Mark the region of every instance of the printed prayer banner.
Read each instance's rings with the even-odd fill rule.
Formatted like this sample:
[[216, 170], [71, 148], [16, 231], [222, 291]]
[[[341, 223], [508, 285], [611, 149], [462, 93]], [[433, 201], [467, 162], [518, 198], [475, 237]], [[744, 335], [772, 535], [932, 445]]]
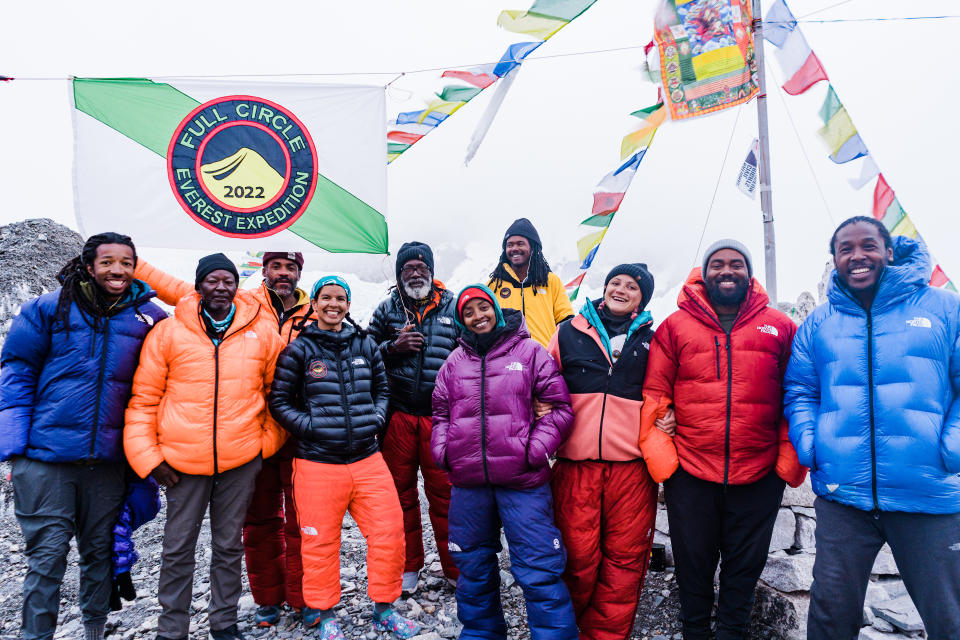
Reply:
[[168, 248], [274, 250], [324, 250], [332, 252], [387, 253], [385, 140], [385, 99], [382, 87], [199, 79], [166, 80], [74, 78], [71, 95], [75, 141], [74, 188], [77, 222], [84, 235], [110, 230], [129, 234], [138, 245]]
[[658, 46], [662, 84], [671, 119], [691, 118], [714, 112], [749, 101], [758, 91], [751, 24], [752, 20], [750, 0], [662, 0], [655, 21], [655, 40]]

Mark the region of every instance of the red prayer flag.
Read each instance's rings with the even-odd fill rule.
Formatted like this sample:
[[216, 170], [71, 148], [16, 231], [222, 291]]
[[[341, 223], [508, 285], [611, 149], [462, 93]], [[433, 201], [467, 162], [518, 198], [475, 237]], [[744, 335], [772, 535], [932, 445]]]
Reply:
[[472, 85], [483, 89], [494, 83], [497, 79], [496, 77], [485, 73], [473, 73], [468, 71], [454, 70], [447, 70], [442, 73], [441, 77], [450, 77], [459, 79]]
[[617, 211], [621, 203], [625, 196], [625, 193], [595, 193], [592, 211], [592, 215], [605, 215]]
[[421, 134], [417, 134], [401, 131], [389, 131], [387, 134], [387, 139], [394, 142], [409, 144], [413, 144], [424, 136]]
[[583, 272], [578, 276], [565, 285], [565, 289], [567, 289], [578, 286], [582, 283], [586, 272]]
[[929, 285], [935, 287], [941, 287], [948, 283], [949, 279], [938, 264], [935, 266]]
[[878, 177], [874, 192], [873, 203], [873, 216], [878, 220], [882, 221], [887, 210], [893, 202], [895, 197], [895, 192], [890, 188], [881, 172]]
[[783, 86], [784, 91], [791, 95], [797, 95], [804, 92], [819, 81], [828, 80], [828, 77], [815, 53], [811, 51], [810, 55], [800, 68]]

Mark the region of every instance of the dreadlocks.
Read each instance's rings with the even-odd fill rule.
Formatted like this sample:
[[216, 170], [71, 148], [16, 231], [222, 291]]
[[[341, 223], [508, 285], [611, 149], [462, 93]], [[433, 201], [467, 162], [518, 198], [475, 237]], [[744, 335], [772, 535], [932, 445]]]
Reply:
[[[548, 287], [548, 277], [551, 270], [543, 254], [541, 245], [531, 242], [531, 254], [526, 278], [522, 284], [531, 284], [535, 296], [539, 287]], [[493, 283], [492, 289], [498, 290], [504, 281], [513, 280], [507, 271], [505, 265], [510, 263], [505, 248], [499, 259], [497, 267], [490, 273], [490, 279]]]
[[[136, 249], [130, 237], [112, 232], [92, 235], [84, 244], [81, 254], [71, 259], [57, 275], [61, 288], [55, 313], [55, 321], [69, 334], [69, 316], [71, 305], [76, 304], [87, 322], [87, 317], [92, 318], [92, 326], [97, 329], [101, 318], [110, 306], [102, 290], [95, 282], [87, 267], [93, 267], [99, 246], [110, 244], [120, 244], [130, 247], [134, 255], [134, 264], [137, 260]], [[88, 282], [93, 296], [91, 301], [83, 292], [81, 286]]]

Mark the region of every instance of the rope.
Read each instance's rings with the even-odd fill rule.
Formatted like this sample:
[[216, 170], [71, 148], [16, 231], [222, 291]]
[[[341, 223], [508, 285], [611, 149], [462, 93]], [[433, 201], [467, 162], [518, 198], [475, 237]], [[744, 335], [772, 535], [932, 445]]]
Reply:
[[735, 119], [728, 142], [715, 186], [704, 224], [701, 232], [693, 262], [694, 267], [697, 263], [697, 258], [700, 254], [702, 244], [712, 211], [728, 157], [729, 153], [739, 120], [743, 104], [738, 106]]

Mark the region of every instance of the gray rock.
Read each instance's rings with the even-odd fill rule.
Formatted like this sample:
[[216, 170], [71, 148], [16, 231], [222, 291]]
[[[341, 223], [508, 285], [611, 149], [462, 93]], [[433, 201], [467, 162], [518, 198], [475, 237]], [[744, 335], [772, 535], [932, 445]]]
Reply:
[[441, 640], [440, 634], [433, 632], [427, 632], [429, 633], [420, 634], [410, 639], [412, 640]]
[[782, 506], [788, 506], [792, 507], [796, 506], [803, 507], [812, 508], [814, 504], [815, 495], [812, 489], [810, 478], [808, 476], [800, 487], [794, 488], [787, 485], [781, 503]]
[[877, 630], [892, 633], [896, 631], [896, 628], [889, 622], [881, 618], [875, 617], [871, 625]]
[[778, 512], [769, 548], [770, 552], [783, 550], [791, 547], [795, 542], [796, 517], [790, 509], [785, 508], [781, 508]]
[[508, 588], [514, 584], [515, 580], [512, 574], [508, 571], [501, 569], [499, 573], [502, 586]]
[[884, 544], [877, 556], [870, 574], [882, 576], [899, 576], [900, 574], [889, 546]]
[[871, 608], [876, 616], [889, 622], [899, 629], [908, 632], [922, 631], [924, 629], [921, 618], [909, 596], [905, 595], [875, 605]]
[[656, 531], [669, 535], [670, 531], [666, 507], [658, 508], [656, 515], [655, 527]]
[[809, 607], [809, 594], [803, 593], [783, 593], [761, 584], [756, 591], [754, 611], [754, 621], [772, 630], [783, 640], [806, 640], [806, 626]]
[[861, 629], [858, 640], [894, 640], [903, 638], [901, 634], [881, 632], [873, 627], [868, 626]]
[[816, 521], [815, 519], [796, 512], [794, 507], [794, 512], [796, 516], [796, 525], [794, 546], [799, 549], [815, 549], [815, 539]]
[[781, 551], [773, 553], [769, 556], [765, 567], [761, 575], [761, 580], [778, 591], [790, 593], [809, 590], [813, 580], [812, 571], [815, 558], [813, 554], [802, 553], [793, 555], [788, 555]]

